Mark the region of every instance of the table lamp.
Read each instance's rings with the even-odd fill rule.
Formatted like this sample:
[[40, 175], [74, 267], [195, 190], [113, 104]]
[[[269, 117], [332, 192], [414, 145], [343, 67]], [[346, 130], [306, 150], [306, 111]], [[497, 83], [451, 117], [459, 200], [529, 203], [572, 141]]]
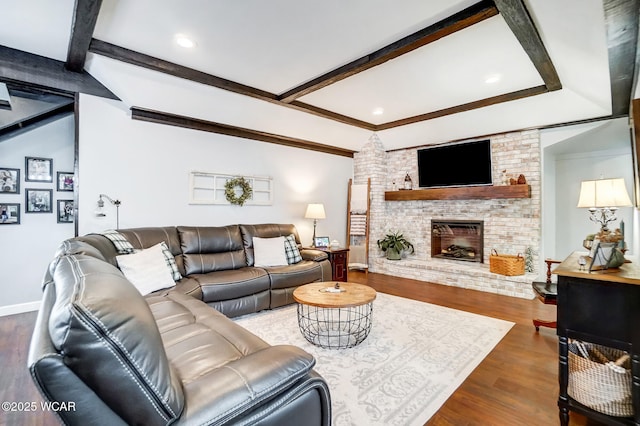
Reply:
[[600, 223], [601, 227], [601, 231], [608, 231], [608, 223], [616, 220], [616, 212], [618, 207], [627, 207], [632, 206], [630, 198], [626, 189], [623, 177], [614, 179], [605, 179], [582, 181], [579, 199], [577, 207], [589, 209], [591, 221]]
[[313, 204], [308, 204], [307, 209], [305, 214], [305, 218], [314, 220], [313, 224], [314, 228], [313, 232], [312, 247], [315, 247], [316, 231], [317, 219], [326, 219], [325, 210], [323, 204], [319, 203], [315, 203]]

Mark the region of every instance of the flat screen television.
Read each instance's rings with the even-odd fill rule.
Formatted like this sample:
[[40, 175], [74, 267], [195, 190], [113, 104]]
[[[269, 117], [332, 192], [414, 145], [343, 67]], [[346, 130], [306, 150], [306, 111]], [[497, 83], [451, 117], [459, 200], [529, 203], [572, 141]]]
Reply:
[[430, 188], [468, 186], [492, 185], [491, 145], [489, 140], [480, 140], [482, 141], [465, 142], [435, 146], [417, 150], [418, 162], [419, 188]]

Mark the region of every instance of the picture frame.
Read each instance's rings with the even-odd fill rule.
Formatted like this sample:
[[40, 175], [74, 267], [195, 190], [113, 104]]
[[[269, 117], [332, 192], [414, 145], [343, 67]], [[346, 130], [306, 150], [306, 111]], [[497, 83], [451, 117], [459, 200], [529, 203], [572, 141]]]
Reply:
[[20, 224], [20, 203], [0, 203], [0, 225], [5, 225]]
[[75, 217], [74, 200], [57, 200], [57, 223], [73, 223]]
[[64, 192], [74, 192], [74, 177], [75, 177], [73, 172], [57, 172], [57, 191]]
[[329, 237], [315, 237], [314, 240], [314, 246], [317, 248], [325, 248], [329, 247], [330, 241]]
[[49, 158], [33, 157], [25, 157], [25, 182], [53, 182], [53, 159]]
[[43, 189], [27, 188], [25, 191], [25, 213], [52, 213], [52, 189]]
[[615, 263], [618, 259], [615, 258], [615, 251], [618, 245], [617, 243], [608, 243], [597, 241], [593, 245], [588, 256], [589, 264], [588, 272], [595, 271], [600, 271], [618, 267], [621, 265]]
[[0, 167], [0, 193], [9, 194], [20, 194], [20, 169]]

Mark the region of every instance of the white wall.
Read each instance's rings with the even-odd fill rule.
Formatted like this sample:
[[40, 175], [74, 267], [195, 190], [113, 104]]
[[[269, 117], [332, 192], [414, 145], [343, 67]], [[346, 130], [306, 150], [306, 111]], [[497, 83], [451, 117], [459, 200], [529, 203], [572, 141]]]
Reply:
[[[581, 245], [584, 236], [599, 231], [599, 224], [590, 221], [588, 210], [577, 207], [581, 180], [624, 177], [629, 196], [633, 197], [633, 167], [628, 118], [618, 119], [541, 131], [541, 144], [543, 151], [543, 249], [542, 258], [565, 259], [572, 251], [585, 250]], [[635, 259], [638, 253], [639, 230], [636, 223], [638, 212], [636, 208], [628, 207], [618, 209], [618, 218], [625, 221], [626, 240], [629, 250], [626, 256]], [[620, 219], [609, 225], [613, 229], [619, 227]]]
[[[0, 194], [0, 203], [21, 203], [21, 223], [17, 225], [0, 225], [0, 238], [3, 248], [0, 258], [0, 316], [27, 310], [36, 309], [41, 298], [41, 284], [42, 278], [60, 242], [74, 236], [74, 225], [70, 223], [57, 223], [56, 199], [73, 199], [73, 193], [56, 191], [56, 171], [73, 172], [74, 150], [74, 118], [72, 113], [63, 118], [0, 142], [0, 167], [20, 168], [20, 194]], [[53, 158], [53, 183], [25, 182], [25, 156]], [[53, 189], [52, 213], [25, 213], [25, 188]]]
[[[98, 219], [94, 213], [99, 194], [104, 193], [123, 202], [120, 208], [120, 228], [150, 226], [175, 225], [215, 226], [239, 223], [295, 223], [304, 244], [310, 244], [313, 230], [312, 221], [303, 218], [307, 203], [324, 202], [327, 218], [318, 222], [318, 235], [327, 235], [344, 243], [346, 228], [347, 185], [353, 171], [353, 160], [349, 158], [261, 142], [169, 126], [132, 120], [128, 108], [122, 103], [84, 95], [80, 98], [79, 209], [79, 234], [116, 228], [115, 208], [107, 203], [104, 207], [109, 216]], [[272, 206], [188, 205], [188, 184], [190, 171], [196, 171], [240, 175], [272, 176], [274, 184], [274, 202]]]
[[[630, 146], [628, 150], [612, 150], [564, 155], [556, 158], [556, 203], [555, 207], [556, 217], [556, 241], [555, 254], [561, 258], [565, 258], [575, 250], [585, 250], [581, 245], [583, 239], [589, 234], [597, 233], [600, 228], [600, 224], [589, 220], [589, 213], [587, 209], [576, 207], [579, 197], [581, 181], [603, 178], [624, 178], [629, 195], [633, 194], [633, 176]], [[617, 213], [618, 220], [608, 225], [611, 230], [618, 228], [622, 219], [625, 223], [625, 233], [629, 236], [634, 234], [633, 207], [620, 207]], [[636, 251], [632, 239], [627, 239], [627, 243], [631, 256]]]

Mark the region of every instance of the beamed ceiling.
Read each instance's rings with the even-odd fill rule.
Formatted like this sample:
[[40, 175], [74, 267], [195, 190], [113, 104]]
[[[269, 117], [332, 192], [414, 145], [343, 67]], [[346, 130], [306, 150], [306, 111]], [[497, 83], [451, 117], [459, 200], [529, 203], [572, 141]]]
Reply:
[[[392, 2], [381, 0], [324, 1], [294, 0], [223, 2], [196, 0], [186, 4], [167, 0], [107, 1], [74, 0], [26, 0], [9, 5], [0, 34], [0, 82], [7, 82], [13, 98], [26, 86], [65, 98], [84, 93], [120, 100], [130, 109], [132, 119], [177, 126], [348, 156], [359, 149], [375, 131], [388, 150], [477, 137], [501, 132], [628, 115], [631, 98], [637, 97], [638, 31], [638, 0], [481, 0], [400, 0]], [[174, 43], [177, 33], [190, 37], [197, 45], [189, 50]], [[18, 120], [15, 110], [9, 119], [0, 109], [0, 123]]]

